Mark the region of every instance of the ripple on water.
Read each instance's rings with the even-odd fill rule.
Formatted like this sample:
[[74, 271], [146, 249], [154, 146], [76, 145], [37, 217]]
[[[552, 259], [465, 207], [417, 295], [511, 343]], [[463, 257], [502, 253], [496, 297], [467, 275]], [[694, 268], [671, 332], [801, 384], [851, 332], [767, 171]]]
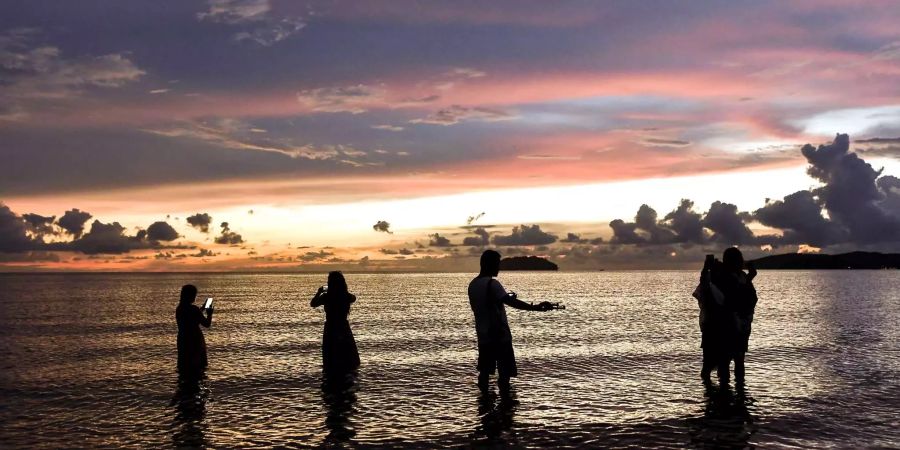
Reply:
[[[480, 394], [474, 384], [475, 336], [465, 291], [470, 274], [394, 275], [347, 275], [351, 288], [359, 297], [350, 318], [364, 364], [352, 383], [323, 382], [319, 367], [323, 315], [308, 307], [308, 297], [323, 281], [320, 275], [1, 275], [0, 309], [0, 389], [0, 438], [8, 447], [258, 447], [357, 446], [613, 447], [832, 446], [847, 447], [900, 446], [896, 411], [900, 403], [900, 303], [900, 276], [894, 272], [780, 272], [759, 275], [760, 300], [748, 360], [746, 391], [711, 389], [700, 384], [696, 302], [688, 296], [697, 276], [690, 272], [504, 274], [501, 280], [525, 299], [562, 301], [568, 309], [541, 314], [509, 311], [520, 369], [511, 398]], [[178, 286], [190, 280], [218, 299], [213, 328], [207, 332], [211, 364], [206, 381], [194, 386], [179, 386], [174, 373], [174, 309]]]

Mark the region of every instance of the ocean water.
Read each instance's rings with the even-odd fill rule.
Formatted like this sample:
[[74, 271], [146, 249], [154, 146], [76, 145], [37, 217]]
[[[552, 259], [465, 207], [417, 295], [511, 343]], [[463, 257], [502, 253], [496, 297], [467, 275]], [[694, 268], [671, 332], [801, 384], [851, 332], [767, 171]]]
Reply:
[[[9, 448], [110, 447], [120, 448], [211, 447], [577, 447], [900, 447], [900, 271], [762, 272], [756, 282], [760, 297], [747, 360], [747, 383], [744, 392], [705, 387], [699, 378], [700, 351], [696, 301], [689, 297], [698, 279], [695, 272], [648, 271], [581, 273], [502, 273], [499, 280], [525, 300], [563, 302], [568, 309], [541, 313], [510, 310], [509, 315], [520, 370], [511, 400], [481, 395], [475, 385], [475, 341], [473, 321], [465, 293], [472, 274], [349, 274], [348, 281], [358, 300], [349, 316], [363, 360], [356, 385], [348, 390], [323, 390], [320, 367], [323, 312], [309, 308], [309, 298], [324, 281], [324, 275], [236, 274], [0, 274], [0, 446]], [[189, 281], [217, 300], [212, 329], [205, 330], [211, 367], [198, 393], [177, 392], [174, 311], [180, 286]]]

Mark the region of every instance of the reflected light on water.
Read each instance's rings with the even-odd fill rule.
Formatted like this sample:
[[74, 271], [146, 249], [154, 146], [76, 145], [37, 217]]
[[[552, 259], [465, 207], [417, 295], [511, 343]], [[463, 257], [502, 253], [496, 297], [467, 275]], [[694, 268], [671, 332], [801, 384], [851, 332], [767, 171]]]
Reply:
[[[350, 288], [359, 298], [349, 317], [363, 361], [358, 375], [350, 384], [331, 383], [320, 374], [323, 314], [308, 307], [309, 296], [323, 283], [323, 275], [167, 274], [112, 274], [0, 275], [0, 331], [2, 335], [0, 383], [5, 404], [0, 413], [4, 446], [33, 448], [84, 447], [386, 446], [435, 447], [479, 445], [549, 447], [618, 446], [660, 447], [773, 446], [900, 446], [897, 426], [900, 324], [900, 272], [762, 272], [757, 280], [760, 299], [748, 354], [746, 391], [724, 390], [701, 384], [696, 302], [690, 295], [698, 279], [695, 272], [654, 272], [544, 273], [501, 273], [501, 281], [525, 300], [563, 302], [567, 309], [542, 313], [509, 311], [520, 374], [509, 399], [481, 394], [475, 384], [475, 334], [465, 288], [473, 274], [347, 275]], [[174, 310], [180, 285], [190, 282], [218, 298], [213, 327], [205, 332], [211, 361], [206, 380], [194, 387], [176, 384]]]

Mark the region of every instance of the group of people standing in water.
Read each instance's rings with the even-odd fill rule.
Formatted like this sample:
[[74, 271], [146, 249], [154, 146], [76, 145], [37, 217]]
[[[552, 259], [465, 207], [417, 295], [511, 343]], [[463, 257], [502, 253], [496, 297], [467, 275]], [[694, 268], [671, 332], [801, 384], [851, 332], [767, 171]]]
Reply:
[[720, 385], [728, 385], [730, 378], [730, 364], [734, 361], [734, 377], [736, 385], [743, 386], [745, 379], [745, 366], [744, 361], [748, 346], [755, 309], [758, 299], [752, 280], [758, 275], [753, 263], [748, 263], [748, 272], [744, 272], [745, 263], [741, 251], [733, 247], [725, 250], [721, 261], [715, 259], [714, 255], [707, 255], [700, 277], [700, 282], [693, 295], [697, 299], [700, 310], [699, 318], [703, 359], [701, 377], [705, 381], [710, 381], [712, 370], [716, 369]]
[[[703, 353], [701, 376], [706, 382], [710, 380], [713, 369], [717, 369], [720, 385], [728, 385], [730, 377], [730, 365], [733, 360], [735, 381], [739, 385], [744, 382], [744, 356], [747, 349], [757, 297], [752, 281], [758, 272], [749, 263], [749, 272], [745, 273], [743, 257], [738, 248], [728, 248], [720, 261], [708, 254], [701, 273], [699, 285], [693, 294], [700, 307], [701, 346]], [[549, 311], [557, 307], [546, 301], [535, 305], [519, 300], [515, 293], [506, 291], [496, 278], [500, 269], [501, 254], [493, 250], [486, 250], [481, 256], [479, 274], [468, 285], [468, 297], [475, 321], [478, 355], [477, 359], [478, 387], [484, 391], [489, 389], [491, 375], [497, 373], [497, 384], [502, 394], [509, 391], [511, 377], [517, 376], [517, 368], [505, 306], [528, 311]], [[349, 290], [342, 272], [329, 272], [327, 286], [320, 287], [310, 302], [312, 308], [324, 306], [326, 318], [324, 328], [322, 349], [323, 373], [328, 374], [348, 374], [356, 370], [360, 364], [358, 349], [348, 321], [350, 309], [356, 298]], [[194, 305], [198, 289], [192, 285], [184, 285], [175, 315], [178, 326], [178, 372], [183, 379], [201, 378], [207, 366], [206, 344], [200, 327], [211, 327], [213, 308], [204, 309]]]

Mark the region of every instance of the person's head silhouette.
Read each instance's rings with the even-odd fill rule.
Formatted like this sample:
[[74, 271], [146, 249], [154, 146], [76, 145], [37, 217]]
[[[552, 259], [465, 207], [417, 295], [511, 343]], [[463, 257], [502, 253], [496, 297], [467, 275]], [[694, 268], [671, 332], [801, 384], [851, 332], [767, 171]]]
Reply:
[[494, 250], [485, 250], [481, 256], [480, 261], [480, 274], [484, 276], [497, 276], [499, 272], [501, 257], [500, 253]]
[[341, 271], [333, 271], [329, 273], [327, 283], [329, 292], [334, 293], [348, 293], [348, 287], [345, 279]]
[[726, 270], [732, 272], [737, 272], [742, 270], [744, 265], [743, 257], [741, 252], [738, 248], [734, 247], [730, 247], [724, 251], [723, 256], [723, 264]]
[[180, 303], [189, 304], [194, 302], [196, 298], [197, 294], [197, 289], [194, 285], [189, 284], [182, 286], [180, 296]]

